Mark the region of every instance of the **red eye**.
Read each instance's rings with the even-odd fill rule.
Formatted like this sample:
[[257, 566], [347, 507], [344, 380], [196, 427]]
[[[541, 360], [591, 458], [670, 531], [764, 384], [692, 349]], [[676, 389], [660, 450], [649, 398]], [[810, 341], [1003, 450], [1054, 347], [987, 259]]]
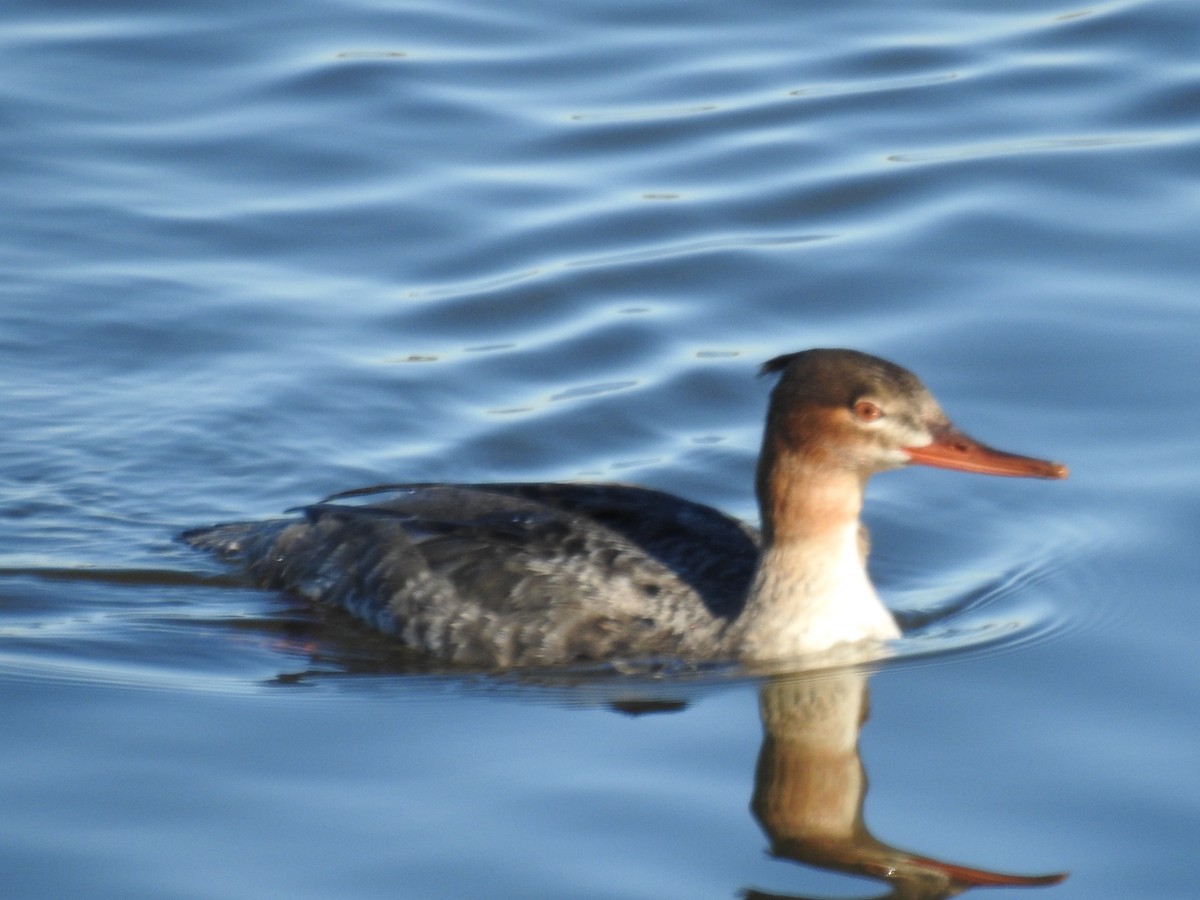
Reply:
[[856, 402], [853, 408], [854, 413], [859, 420], [865, 422], [872, 422], [882, 418], [884, 414], [882, 409], [878, 405], [871, 401], [863, 399]]

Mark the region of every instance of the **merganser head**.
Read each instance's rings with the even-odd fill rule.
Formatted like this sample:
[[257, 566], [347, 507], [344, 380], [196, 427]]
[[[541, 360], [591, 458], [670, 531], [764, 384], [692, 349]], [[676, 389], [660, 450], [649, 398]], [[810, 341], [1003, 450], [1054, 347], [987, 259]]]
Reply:
[[875, 473], [913, 463], [992, 475], [1061, 479], [1069, 473], [1064, 464], [999, 451], [972, 439], [956, 429], [915, 374], [882, 359], [858, 351], [839, 349], [815, 349], [777, 357], [762, 365], [761, 374], [780, 373], [780, 380], [772, 393], [767, 428], [767, 443], [775, 442], [773, 456], [797, 454], [818, 469], [856, 472], [863, 480]]

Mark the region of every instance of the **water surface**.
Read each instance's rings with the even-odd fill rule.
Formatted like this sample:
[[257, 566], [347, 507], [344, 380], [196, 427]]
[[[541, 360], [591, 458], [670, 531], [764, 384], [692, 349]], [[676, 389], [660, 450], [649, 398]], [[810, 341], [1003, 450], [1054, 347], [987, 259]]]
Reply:
[[[824, 771], [803, 761], [822, 730], [772, 731], [772, 683], [733, 672], [559, 683], [414, 672], [413, 661], [332, 615], [244, 586], [173, 540], [182, 527], [270, 515], [341, 489], [391, 480], [609, 479], [665, 488], [753, 520], [751, 480], [768, 386], [754, 371], [769, 356], [812, 346], [856, 346], [918, 371], [962, 427], [1000, 446], [1067, 460], [1074, 475], [1061, 485], [912, 470], [878, 478], [869, 502], [875, 580], [911, 630], [897, 657], [869, 677], [870, 715], [860, 735], [836, 729], [843, 789], [860, 753], [870, 784], [863, 815], [875, 838], [925, 857], [1006, 872], [1072, 874], [1044, 897], [1191, 897], [1198, 809], [1194, 564], [1200, 493], [1190, 396], [1197, 383], [1198, 8], [1180, 2], [827, 4], [486, 3], [17, 3], [8, 4], [0, 40], [0, 398], [0, 706], [1, 882], [10, 897], [593, 897], [876, 896], [883, 887], [863, 875], [787, 855], [778, 828], [807, 820], [797, 805], [764, 813], [761, 755], [786, 742], [779, 777]], [[830, 674], [778, 688], [785, 696], [820, 698]]]

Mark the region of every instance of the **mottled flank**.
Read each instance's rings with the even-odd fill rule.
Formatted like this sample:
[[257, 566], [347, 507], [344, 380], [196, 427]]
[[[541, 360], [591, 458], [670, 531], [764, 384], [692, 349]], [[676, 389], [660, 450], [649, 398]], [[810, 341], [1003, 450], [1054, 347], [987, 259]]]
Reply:
[[314, 601], [343, 607], [362, 620], [445, 661], [480, 666], [545, 666], [600, 659], [711, 656], [725, 625], [738, 615], [753, 573], [758, 550], [754, 530], [711, 508], [633, 486], [576, 484], [393, 485], [351, 493], [358, 496], [386, 493], [386, 498], [362, 506], [340, 502], [347, 494], [304, 509], [304, 518], [221, 525], [187, 532], [184, 541], [242, 565], [255, 585], [293, 592]]

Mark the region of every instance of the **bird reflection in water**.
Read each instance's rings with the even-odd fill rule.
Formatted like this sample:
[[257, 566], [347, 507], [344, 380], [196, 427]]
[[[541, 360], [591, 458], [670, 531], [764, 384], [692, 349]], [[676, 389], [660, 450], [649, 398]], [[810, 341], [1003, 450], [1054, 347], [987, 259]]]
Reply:
[[[1065, 873], [1029, 876], [983, 870], [936, 860], [886, 844], [873, 836], [864, 822], [863, 809], [868, 779], [858, 750], [858, 735], [868, 711], [867, 675], [857, 670], [845, 669], [811, 676], [777, 677], [762, 686], [760, 705], [764, 736], [757, 764], [751, 809], [770, 841], [772, 855], [830, 870], [875, 878], [887, 883], [894, 900], [929, 900], [956, 896], [973, 887], [1027, 887], [1055, 885], [1067, 878]], [[758, 900], [797, 896], [751, 891], [744, 896]]]
[[[867, 658], [850, 653], [817, 656], [835, 667], [771, 676], [760, 685], [760, 705], [763, 739], [756, 767], [751, 810], [769, 840], [771, 855], [826, 870], [876, 879], [888, 885], [892, 900], [934, 900], [956, 896], [974, 887], [1032, 887], [1057, 885], [1068, 874], [1022, 875], [993, 871], [937, 860], [878, 840], [864, 823], [864, 808], [868, 779], [859, 751], [859, 735], [869, 712]], [[297, 640], [311, 656], [314, 669], [278, 676], [279, 684], [307, 683], [315, 679], [385, 674], [412, 675], [462, 671], [431, 666], [427, 657], [409, 652], [375, 636], [363, 634], [346, 615], [331, 610], [314, 632], [311, 617], [291, 618], [287, 641], [295, 650]], [[602, 703], [622, 714], [643, 715], [685, 711], [698, 688], [686, 682], [630, 680], [609, 670], [607, 675], [497, 674], [463, 683], [466, 688], [485, 685], [488, 691], [508, 690], [569, 700], [572, 705]], [[805, 900], [806, 895], [781, 894], [749, 889], [741, 893], [748, 900]]]

